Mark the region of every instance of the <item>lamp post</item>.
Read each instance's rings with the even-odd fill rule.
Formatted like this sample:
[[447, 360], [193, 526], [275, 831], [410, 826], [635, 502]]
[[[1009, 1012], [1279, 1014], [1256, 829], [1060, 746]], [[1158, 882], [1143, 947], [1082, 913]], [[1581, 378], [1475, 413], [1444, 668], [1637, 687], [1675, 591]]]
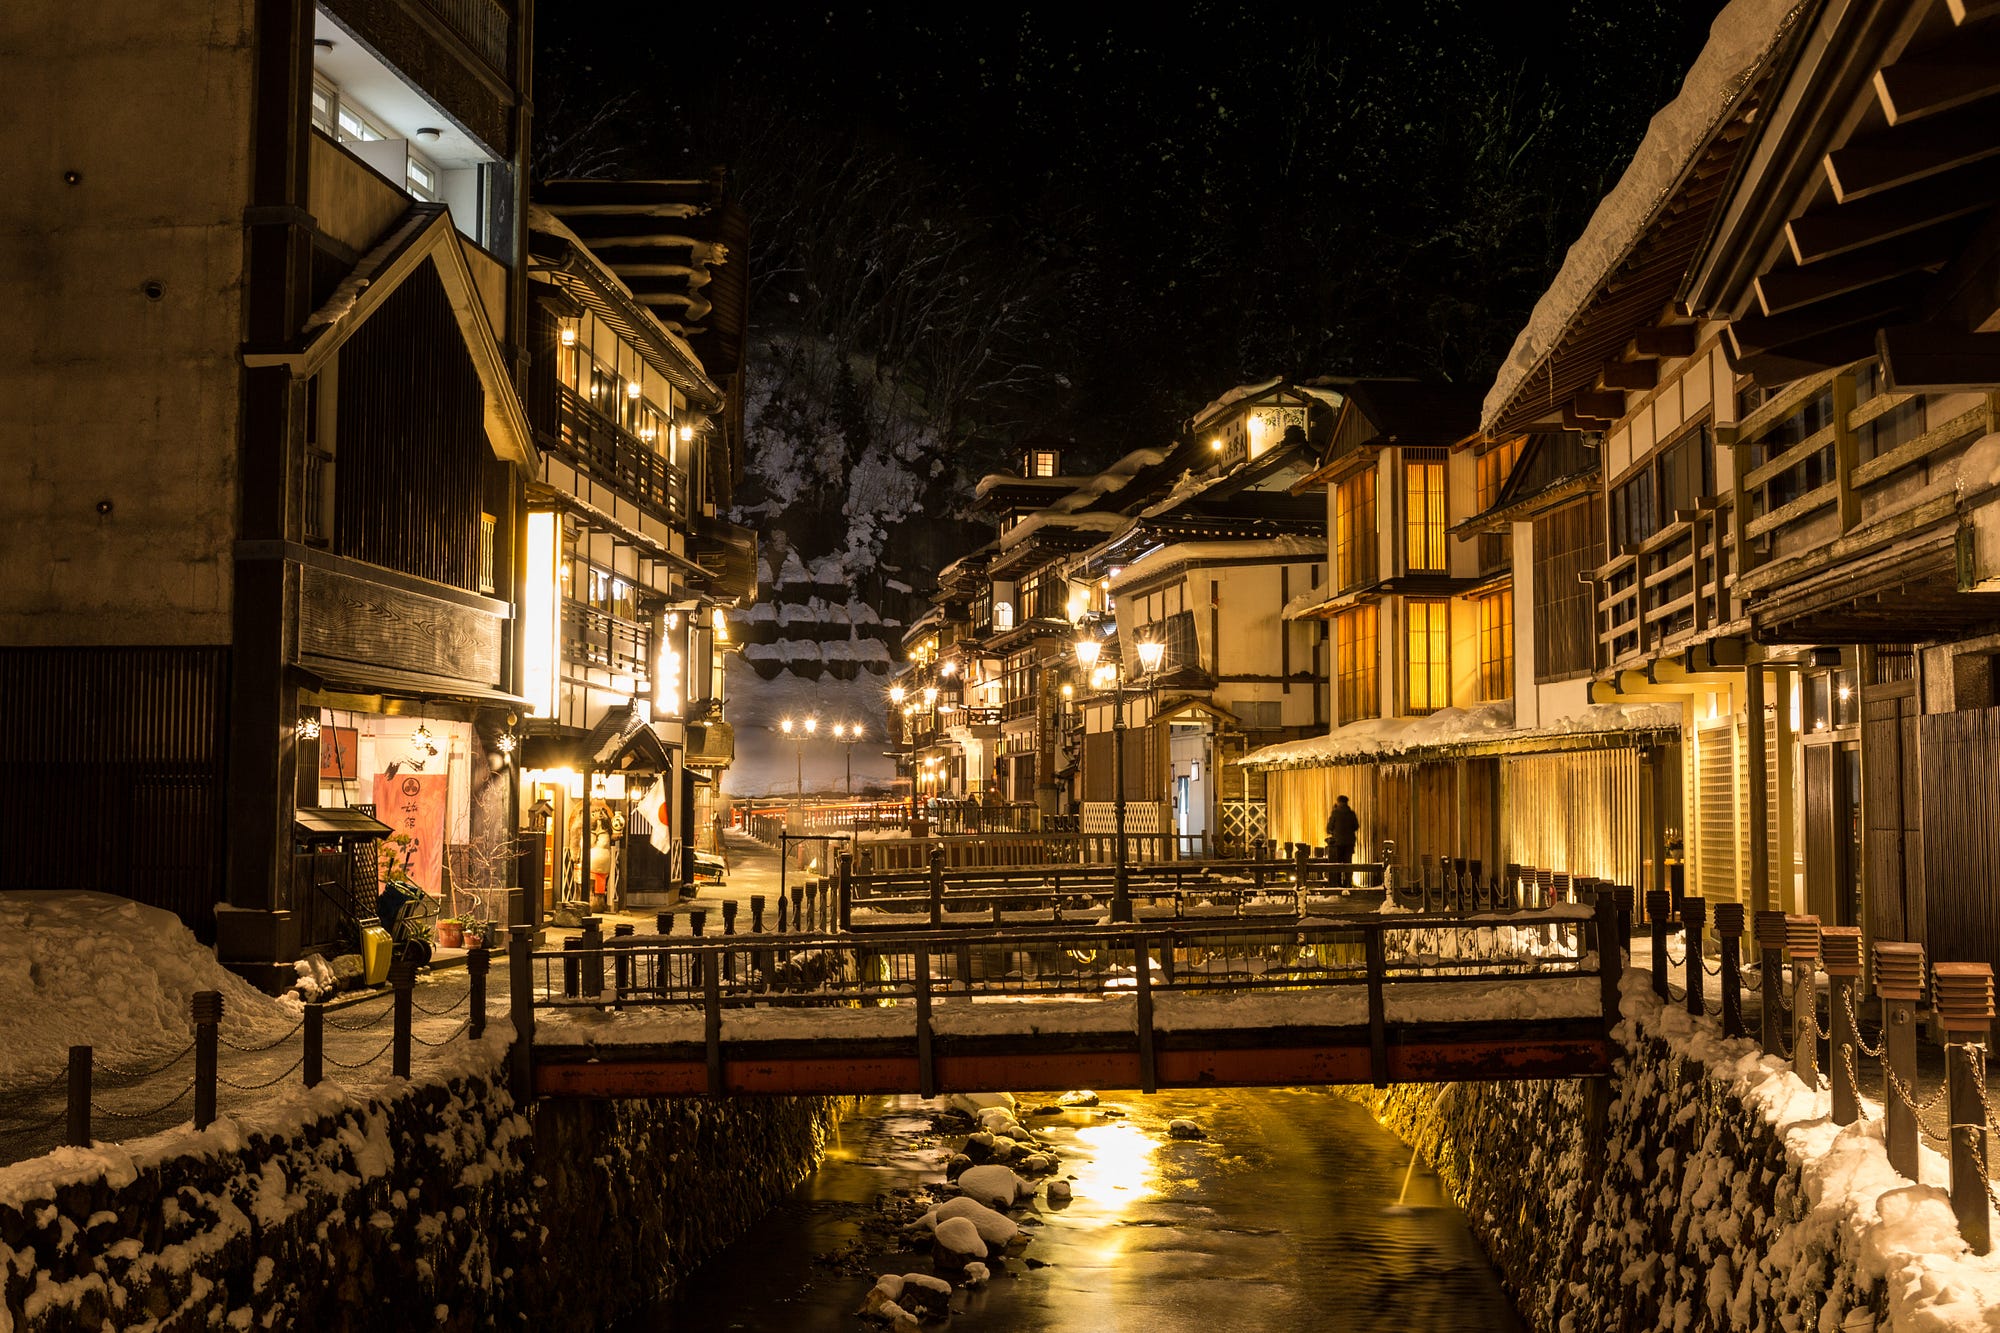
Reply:
[[[1124, 750], [1124, 716], [1126, 687], [1121, 663], [1114, 662], [1108, 665], [1112, 673], [1114, 808], [1114, 873], [1111, 918], [1114, 922], [1131, 922], [1133, 915], [1129, 892]], [[1074, 646], [1078, 662], [1087, 674], [1093, 672], [1102, 654], [1102, 641], [1087, 627]], [[1164, 643], [1147, 641], [1136, 645], [1143, 673], [1149, 676], [1159, 667], [1164, 650]]]
[[816, 733], [818, 722], [817, 716], [809, 716], [804, 721], [802, 727], [797, 725], [791, 717], [781, 719], [780, 731], [795, 742], [795, 781], [798, 797], [803, 798], [803, 777], [802, 762], [803, 744], [806, 737]]
[[833, 734], [836, 740], [843, 743], [846, 751], [845, 760], [845, 789], [847, 797], [852, 800], [851, 766], [852, 747], [862, 736], [862, 728], [860, 724], [850, 724], [835, 723], [833, 729]]

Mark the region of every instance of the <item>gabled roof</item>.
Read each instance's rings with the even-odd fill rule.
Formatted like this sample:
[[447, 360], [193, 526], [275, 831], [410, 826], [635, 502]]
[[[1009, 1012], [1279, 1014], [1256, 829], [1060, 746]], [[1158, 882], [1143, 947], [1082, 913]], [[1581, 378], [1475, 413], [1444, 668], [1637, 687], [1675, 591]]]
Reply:
[[1733, 0], [1711, 26], [1711, 35], [1672, 102], [1659, 112], [1616, 186], [1604, 197], [1512, 346], [1483, 404], [1479, 427], [1494, 436], [1561, 419], [1562, 410], [1598, 382], [1606, 362], [1620, 355], [1635, 333], [1662, 321], [1708, 228], [1754, 114], [1768, 63], [1814, 0]]
[[242, 360], [249, 368], [287, 366], [295, 379], [304, 379], [318, 372], [334, 354], [398, 288], [427, 262], [434, 265], [483, 391], [485, 433], [496, 458], [529, 468], [539, 461], [531, 429], [465, 255], [463, 244], [442, 204], [419, 204], [412, 206], [307, 319], [298, 334], [281, 347], [245, 348]]
[[1387, 447], [1449, 447], [1460, 443], [1477, 430], [1478, 393], [1467, 386], [1405, 378], [1354, 379], [1344, 382], [1345, 401], [1319, 459], [1319, 465], [1292, 486], [1295, 492], [1327, 483], [1334, 469], [1359, 449]]

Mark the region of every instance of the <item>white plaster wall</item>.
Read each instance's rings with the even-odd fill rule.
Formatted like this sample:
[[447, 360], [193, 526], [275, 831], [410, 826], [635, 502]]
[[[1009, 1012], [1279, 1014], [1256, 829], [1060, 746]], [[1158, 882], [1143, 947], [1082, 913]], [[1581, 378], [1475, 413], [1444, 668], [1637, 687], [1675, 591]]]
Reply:
[[1514, 591], [1513, 631], [1514, 635], [1515, 713], [1517, 726], [1533, 726], [1541, 724], [1540, 693], [1535, 681], [1537, 669], [1534, 632], [1535, 566], [1532, 522], [1516, 522], [1511, 525], [1511, 539], [1513, 547]]
[[[216, 643], [229, 641], [230, 555], [234, 528], [244, 208], [248, 198], [252, 46], [248, 0], [131, 0], [114, 9], [36, 0], [0, 5], [0, 123], [8, 126], [0, 199], [0, 337], [0, 447], [13, 481], [0, 494], [0, 643]], [[150, 280], [163, 284], [157, 301], [142, 290]]]

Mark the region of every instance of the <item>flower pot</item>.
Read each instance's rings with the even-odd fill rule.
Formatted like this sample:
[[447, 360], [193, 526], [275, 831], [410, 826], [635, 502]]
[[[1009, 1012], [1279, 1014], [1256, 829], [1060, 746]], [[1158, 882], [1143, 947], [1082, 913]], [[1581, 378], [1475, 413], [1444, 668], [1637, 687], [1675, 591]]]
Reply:
[[464, 935], [462, 922], [454, 921], [439, 921], [437, 928], [437, 943], [442, 948], [464, 948]]

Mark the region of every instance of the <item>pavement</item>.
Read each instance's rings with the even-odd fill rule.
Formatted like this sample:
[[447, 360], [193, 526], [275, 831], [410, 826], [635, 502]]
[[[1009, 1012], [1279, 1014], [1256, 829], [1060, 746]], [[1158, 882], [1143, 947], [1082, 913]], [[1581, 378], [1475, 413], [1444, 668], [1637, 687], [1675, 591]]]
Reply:
[[[781, 865], [778, 851], [737, 830], [725, 830], [723, 849], [726, 868], [722, 883], [699, 883], [695, 897], [669, 905], [634, 905], [623, 910], [594, 913], [608, 937], [620, 923], [634, 926], [634, 933], [654, 934], [660, 912], [671, 914], [672, 934], [692, 935], [691, 917], [698, 910], [706, 911], [705, 933], [720, 933], [723, 903], [733, 902], [738, 905], [738, 931], [749, 931], [751, 898], [761, 896], [766, 902], [766, 929], [775, 929], [776, 904], [780, 891], [826, 872], [820, 869]], [[551, 925], [546, 931], [547, 947], [560, 948], [562, 940], [582, 933], [576, 928]]]

